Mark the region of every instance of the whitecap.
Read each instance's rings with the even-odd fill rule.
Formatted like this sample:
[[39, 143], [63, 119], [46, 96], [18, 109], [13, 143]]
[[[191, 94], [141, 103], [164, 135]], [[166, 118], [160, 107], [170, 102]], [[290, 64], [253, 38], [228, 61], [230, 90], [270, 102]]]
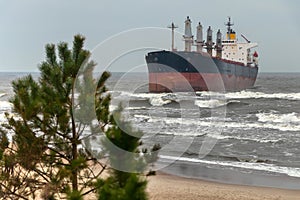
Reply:
[[11, 103], [7, 101], [0, 101], [0, 110], [11, 110], [12, 106], [13, 106], [12, 103]]
[[170, 103], [173, 101], [177, 101], [177, 98], [175, 94], [169, 93], [158, 93], [160, 94], [152, 93], [133, 93], [127, 92], [121, 91], [123, 92], [118, 93], [118, 95], [114, 96], [115, 98], [119, 99], [141, 100], [148, 100], [151, 105], [154, 106], [162, 106]]
[[293, 112], [291, 113], [284, 114], [274, 113], [260, 113], [256, 114], [256, 116], [258, 119], [258, 121], [263, 122], [281, 123], [289, 124], [290, 123], [294, 123], [300, 124], [300, 117], [297, 113]]
[[199, 106], [201, 108], [215, 108], [227, 105], [231, 103], [238, 103], [241, 101], [234, 101], [236, 100], [229, 101], [225, 100], [211, 99], [209, 100], [197, 100], [195, 101], [195, 105]]
[[245, 91], [241, 91], [239, 92], [229, 93], [225, 94], [225, 97], [229, 99], [249, 99], [254, 98], [256, 99], [261, 98], [274, 99], [278, 99], [295, 100], [300, 100], [300, 93], [267, 93], [259, 92]]
[[171, 103], [172, 101], [168, 99], [163, 99], [160, 97], [153, 97], [149, 99], [149, 103], [154, 106], [161, 106]]
[[0, 125], [1, 123], [6, 121], [6, 117], [4, 113], [0, 113]]
[[263, 163], [256, 163], [246, 162], [226, 161], [212, 161], [194, 158], [181, 157], [177, 157], [164, 155], [160, 155], [159, 158], [163, 159], [172, 160], [176, 160], [188, 162], [198, 163], [223, 166], [239, 168], [246, 169], [264, 171], [277, 173], [284, 174], [294, 177], [300, 177], [300, 168], [287, 167], [274, 165], [275, 164]]
[[244, 91], [234, 92], [225, 93], [209, 92], [197, 92], [195, 93], [201, 97], [206, 97], [223, 96], [227, 99], [258, 99], [263, 98], [272, 99], [276, 99], [295, 100], [300, 100], [300, 93], [268, 93], [258, 92], [248, 91], [242, 90]]
[[243, 141], [252, 141], [260, 143], [276, 143], [282, 141], [281, 139], [275, 139], [259, 138], [254, 138], [238, 136], [230, 136], [224, 135], [218, 134], [220, 135], [214, 134], [207, 134], [208, 137], [217, 138], [215, 139], [222, 140], [227, 140], [232, 139], [241, 141], [245, 140]]
[[202, 127], [219, 128], [220, 128], [224, 130], [229, 129], [241, 129], [245, 130], [249, 129], [271, 129], [283, 131], [299, 131], [300, 129], [300, 124], [288, 123], [277, 123], [255, 122], [234, 122], [227, 118], [202, 118], [198, 119], [194, 118], [182, 118], [160, 117], [155, 117], [153, 116], [147, 121], [151, 123], [160, 122], [165, 122], [165, 123], [173, 126], [184, 125], [189, 125], [189, 126], [193, 125], [197, 126], [199, 130], [204, 128]]

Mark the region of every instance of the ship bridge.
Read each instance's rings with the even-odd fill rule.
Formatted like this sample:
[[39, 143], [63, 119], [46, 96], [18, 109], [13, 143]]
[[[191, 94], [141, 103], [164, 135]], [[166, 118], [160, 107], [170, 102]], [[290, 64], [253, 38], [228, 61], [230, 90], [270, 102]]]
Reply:
[[[258, 44], [256, 43], [251, 43], [245, 36], [241, 35], [245, 40], [247, 42], [238, 42], [237, 40], [236, 33], [232, 28], [233, 24], [234, 25], [231, 21], [230, 16], [227, 23], [224, 24], [227, 26], [226, 40], [222, 40], [222, 58], [226, 60], [243, 63], [245, 65], [253, 64], [257, 64], [256, 61], [257, 63], [255, 56], [252, 56], [256, 53], [251, 53], [251, 49], [258, 46]], [[216, 54], [215, 51], [214, 54]]]

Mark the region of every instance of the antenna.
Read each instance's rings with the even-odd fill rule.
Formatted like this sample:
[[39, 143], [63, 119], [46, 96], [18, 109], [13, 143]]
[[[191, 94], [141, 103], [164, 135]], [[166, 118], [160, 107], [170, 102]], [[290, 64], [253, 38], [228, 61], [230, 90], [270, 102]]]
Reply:
[[234, 23], [231, 23], [231, 18], [232, 17], [228, 16], [228, 22], [224, 24], [227, 26], [227, 33], [230, 33], [232, 29], [231, 28], [232, 25], [233, 27]]
[[169, 26], [167, 27], [170, 28], [172, 31], [172, 51], [174, 51], [175, 50], [174, 45], [174, 30], [179, 27], [173, 24], [175, 23], [171, 22], [173, 23]]

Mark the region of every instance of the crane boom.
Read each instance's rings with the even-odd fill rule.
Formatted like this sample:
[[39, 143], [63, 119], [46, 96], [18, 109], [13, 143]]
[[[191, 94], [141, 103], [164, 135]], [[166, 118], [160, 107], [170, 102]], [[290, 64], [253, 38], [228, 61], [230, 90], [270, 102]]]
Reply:
[[252, 42], [246, 38], [242, 33], [241, 35], [248, 43]]

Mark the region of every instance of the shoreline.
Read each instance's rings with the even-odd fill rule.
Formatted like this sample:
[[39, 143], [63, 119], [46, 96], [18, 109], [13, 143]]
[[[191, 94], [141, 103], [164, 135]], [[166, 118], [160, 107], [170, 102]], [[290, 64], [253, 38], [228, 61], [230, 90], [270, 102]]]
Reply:
[[274, 174], [270, 174], [257, 170], [250, 170], [244, 171], [238, 168], [223, 168], [217, 165], [212, 166], [205, 164], [192, 162], [182, 161], [179, 160], [175, 161], [159, 159], [157, 163], [160, 173], [165, 173], [171, 175], [205, 181], [223, 184], [241, 185], [250, 186], [272, 188], [284, 189], [291, 190], [300, 190], [300, 178], [278, 173]]
[[204, 200], [259, 200], [263, 199], [268, 200], [298, 200], [300, 196], [300, 190], [280, 189], [269, 187], [252, 186], [240, 185], [221, 183], [200, 179], [180, 177], [175, 175], [168, 174], [164, 172], [158, 171], [156, 176], [152, 176], [148, 178], [147, 190], [149, 194], [149, 198], [152, 200], [161, 200], [165, 199], [168, 200], [175, 199], [184, 200], [182, 199], [197, 200], [199, 199]]

